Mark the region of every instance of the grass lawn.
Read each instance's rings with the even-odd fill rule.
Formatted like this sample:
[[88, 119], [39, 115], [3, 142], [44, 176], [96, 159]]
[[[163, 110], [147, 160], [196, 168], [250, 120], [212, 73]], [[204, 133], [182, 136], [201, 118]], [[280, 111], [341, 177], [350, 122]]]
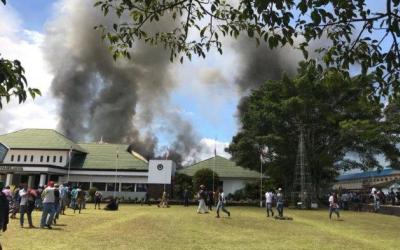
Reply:
[[[16, 250], [21, 249], [116, 249], [231, 249], [332, 249], [336, 250], [349, 249], [400, 249], [400, 217], [368, 213], [342, 212], [343, 221], [328, 220], [328, 212], [324, 210], [314, 211], [285, 210], [285, 215], [293, 217], [293, 221], [284, 221], [267, 218], [263, 209], [250, 207], [228, 207], [233, 217], [216, 219], [214, 213], [197, 215], [195, 206], [187, 208], [180, 206], [174, 206], [162, 209], [155, 206], [121, 205], [120, 211], [112, 212], [92, 209], [93, 205], [89, 204], [87, 210], [82, 210], [82, 214], [73, 214], [71, 210], [67, 210], [67, 215], [62, 216], [53, 230], [19, 228], [19, 220], [11, 220], [7, 231], [0, 236], [0, 240], [4, 249]], [[34, 211], [34, 224], [38, 227], [40, 213]]]

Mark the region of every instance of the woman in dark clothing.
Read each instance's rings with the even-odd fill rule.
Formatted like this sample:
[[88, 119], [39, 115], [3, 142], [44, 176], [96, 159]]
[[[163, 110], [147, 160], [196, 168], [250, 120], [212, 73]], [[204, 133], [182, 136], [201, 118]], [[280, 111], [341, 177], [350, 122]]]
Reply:
[[[9, 202], [5, 194], [1, 191], [0, 192], [0, 231], [1, 229], [4, 233], [7, 229], [7, 225], [9, 221], [9, 216], [8, 218], [9, 212]], [[1, 182], [0, 185], [0, 190], [2, 190], [3, 186]]]

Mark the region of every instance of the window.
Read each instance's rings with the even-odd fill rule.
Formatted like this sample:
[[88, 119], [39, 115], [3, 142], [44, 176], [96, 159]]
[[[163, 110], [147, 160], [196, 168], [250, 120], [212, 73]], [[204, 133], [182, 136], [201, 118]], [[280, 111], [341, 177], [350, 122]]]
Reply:
[[28, 161], [27, 160], [27, 155], [25, 155], [24, 158], [24, 162]]
[[46, 159], [48, 163], [50, 160], [50, 156], [47, 156], [47, 159]]
[[126, 192], [134, 192], [135, 190], [135, 184], [133, 183], [122, 183], [121, 190], [121, 191]]
[[80, 186], [82, 190], [89, 190], [90, 188], [90, 182], [79, 182], [79, 186]]
[[59, 162], [62, 163], [63, 159], [63, 157], [61, 155], [59, 158]]
[[17, 157], [17, 161], [20, 162], [21, 158], [21, 156], [19, 154]]
[[53, 162], [56, 162], [56, 156], [53, 156]]
[[14, 160], [14, 155], [11, 155], [11, 162], [15, 161]]
[[135, 184], [137, 185], [136, 190], [138, 192], [146, 192], [147, 190], [147, 185], [145, 184]]
[[34, 160], [34, 156], [32, 154], [30, 160], [32, 163]]
[[[114, 191], [114, 189], [115, 183], [108, 183], [106, 184], [107, 188], [107, 191]], [[119, 184], [118, 182], [115, 190], [118, 192], [119, 190]]]
[[92, 182], [92, 187], [96, 187], [97, 189], [97, 190], [101, 191], [105, 191], [106, 183], [98, 183], [94, 182], [93, 184]]
[[40, 162], [43, 162], [44, 156], [40, 156]]

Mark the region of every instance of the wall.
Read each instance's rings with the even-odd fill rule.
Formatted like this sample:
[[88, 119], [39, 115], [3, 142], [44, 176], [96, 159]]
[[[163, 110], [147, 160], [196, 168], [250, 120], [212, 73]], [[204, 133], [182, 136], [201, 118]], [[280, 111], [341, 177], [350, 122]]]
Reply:
[[[12, 149], [8, 151], [8, 152], [4, 160], [3, 164], [17, 164], [22, 165], [31, 164], [46, 165], [50, 165], [62, 167], [66, 166], [68, 157], [68, 151], [48, 150], [28, 150]], [[50, 160], [51, 161], [47, 162], [47, 156], [50, 156]], [[14, 161], [10, 161], [13, 154], [14, 156]], [[43, 156], [43, 162], [40, 162], [40, 157]], [[56, 162], [53, 162], [53, 157], [56, 156]], [[19, 162], [17, 160], [19, 154], [21, 158]], [[24, 161], [25, 154], [27, 157], [27, 162]], [[62, 161], [60, 163], [60, 156], [62, 157]], [[31, 156], [33, 156], [33, 161], [31, 161]]]
[[245, 180], [237, 179], [226, 179], [222, 178], [219, 180], [223, 181], [223, 187], [225, 195], [227, 195], [230, 193], [232, 194], [237, 190], [244, 188], [245, 184], [249, 181]]

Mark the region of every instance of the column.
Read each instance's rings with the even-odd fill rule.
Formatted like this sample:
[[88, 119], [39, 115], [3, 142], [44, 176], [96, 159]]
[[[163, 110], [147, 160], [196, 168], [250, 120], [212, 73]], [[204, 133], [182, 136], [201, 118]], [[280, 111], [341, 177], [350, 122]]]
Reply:
[[46, 182], [46, 174], [40, 174], [40, 177], [39, 186], [44, 186]]
[[118, 186], [119, 184], [119, 192], [123, 191], [122, 190], [122, 186], [121, 183], [117, 183]]
[[28, 180], [28, 186], [29, 188], [33, 188], [34, 182], [34, 177], [36, 176], [29, 175]]
[[9, 173], [8, 173], [6, 177], [5, 187], [6, 186], [12, 185], [13, 174]]

